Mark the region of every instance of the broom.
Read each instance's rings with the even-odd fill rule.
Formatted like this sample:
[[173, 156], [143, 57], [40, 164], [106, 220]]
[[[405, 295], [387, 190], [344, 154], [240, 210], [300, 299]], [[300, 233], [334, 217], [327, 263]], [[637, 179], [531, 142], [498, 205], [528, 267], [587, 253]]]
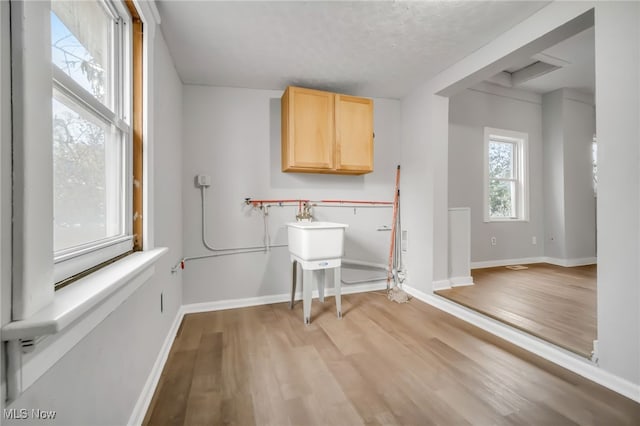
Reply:
[[[387, 296], [389, 300], [399, 303], [407, 303], [409, 299], [409, 295], [400, 288], [402, 272], [400, 270], [401, 266], [400, 255], [401, 250], [397, 242], [398, 236], [400, 235], [399, 231], [400, 225], [399, 204], [400, 192], [399, 188], [400, 176], [400, 165], [398, 164], [396, 173], [395, 188], [393, 207], [393, 213], [391, 237], [388, 263], [387, 284]], [[391, 288], [391, 279], [394, 278], [394, 284]]]

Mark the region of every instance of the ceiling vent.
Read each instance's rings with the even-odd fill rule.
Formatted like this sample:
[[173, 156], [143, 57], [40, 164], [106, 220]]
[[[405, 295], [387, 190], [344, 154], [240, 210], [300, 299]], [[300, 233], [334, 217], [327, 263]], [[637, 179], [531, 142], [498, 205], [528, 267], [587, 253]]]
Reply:
[[548, 55], [542, 53], [535, 55], [529, 59], [513, 66], [488, 79], [489, 82], [506, 87], [515, 88], [529, 81], [556, 70], [561, 68], [569, 64], [567, 61]]

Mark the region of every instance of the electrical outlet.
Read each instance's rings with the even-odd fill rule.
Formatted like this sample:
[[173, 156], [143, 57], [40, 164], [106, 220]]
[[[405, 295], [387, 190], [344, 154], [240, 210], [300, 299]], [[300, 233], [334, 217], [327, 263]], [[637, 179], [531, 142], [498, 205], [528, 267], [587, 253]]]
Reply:
[[496, 246], [497, 245], [497, 241], [496, 237], [491, 237], [491, 244], [492, 246]]
[[538, 237], [534, 236], [532, 238], [532, 245], [536, 245], [537, 243], [537, 238]]
[[408, 231], [406, 230], [402, 230], [401, 235], [401, 251], [403, 252], [407, 252], [408, 248]]

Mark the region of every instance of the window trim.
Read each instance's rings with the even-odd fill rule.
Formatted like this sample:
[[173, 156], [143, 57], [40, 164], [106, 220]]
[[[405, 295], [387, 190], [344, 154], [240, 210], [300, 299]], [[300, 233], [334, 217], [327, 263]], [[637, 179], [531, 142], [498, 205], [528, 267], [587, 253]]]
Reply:
[[[529, 180], [528, 165], [529, 161], [528, 138], [528, 134], [523, 132], [488, 127], [484, 127], [484, 147], [483, 156], [484, 169], [483, 192], [483, 214], [485, 223], [524, 222], [529, 222]], [[490, 217], [489, 200], [490, 193], [489, 184], [491, 179], [489, 175], [489, 146], [491, 141], [501, 141], [515, 144], [516, 148], [516, 158], [514, 162], [516, 189], [516, 216], [507, 218], [505, 217]], [[511, 179], [503, 179], [507, 181]]]
[[144, 229], [143, 214], [145, 202], [144, 183], [144, 127], [145, 123], [144, 92], [145, 77], [144, 60], [144, 29], [142, 20], [132, 0], [122, 0], [128, 9], [131, 19], [130, 43], [127, 44], [131, 49], [130, 87], [131, 93], [131, 110], [132, 136], [131, 143], [132, 155], [132, 204], [130, 209], [132, 216], [133, 251], [141, 251], [144, 247]]
[[116, 0], [96, 0], [101, 2], [107, 13], [113, 21], [113, 47], [110, 53], [113, 66], [110, 77], [113, 88], [113, 104], [112, 109], [105, 105], [52, 62], [52, 87], [80, 106], [86, 108], [100, 118], [113, 125], [122, 136], [122, 187], [124, 191], [121, 208], [123, 224], [122, 234], [90, 242], [79, 246], [66, 249], [53, 253], [53, 286], [57, 290], [72, 282], [77, 277], [81, 277], [94, 270], [131, 251], [134, 245], [134, 229], [133, 196], [135, 179], [132, 175], [133, 165], [136, 160], [135, 154], [141, 156], [143, 152], [135, 153], [132, 147], [134, 138], [131, 122], [135, 111], [133, 86], [132, 82], [134, 60], [142, 61], [143, 50], [137, 52], [141, 58], [134, 58], [133, 40], [134, 19], [139, 19], [136, 11], [135, 17], [124, 2]]

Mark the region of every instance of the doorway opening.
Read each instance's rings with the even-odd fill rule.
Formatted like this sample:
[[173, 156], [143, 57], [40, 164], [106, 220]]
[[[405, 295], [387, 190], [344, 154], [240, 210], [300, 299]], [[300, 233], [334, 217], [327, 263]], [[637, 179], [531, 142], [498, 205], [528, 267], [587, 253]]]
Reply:
[[[595, 33], [592, 25], [529, 57], [519, 59], [485, 81], [457, 92], [449, 98], [449, 136], [448, 197], [450, 211], [467, 209], [469, 216], [469, 247], [472, 282], [435, 292], [441, 296], [587, 358], [591, 358], [597, 334], [596, 290], [597, 286], [597, 246], [596, 241], [597, 161], [595, 117]], [[451, 228], [456, 223], [450, 221], [450, 235], [457, 234]]]

